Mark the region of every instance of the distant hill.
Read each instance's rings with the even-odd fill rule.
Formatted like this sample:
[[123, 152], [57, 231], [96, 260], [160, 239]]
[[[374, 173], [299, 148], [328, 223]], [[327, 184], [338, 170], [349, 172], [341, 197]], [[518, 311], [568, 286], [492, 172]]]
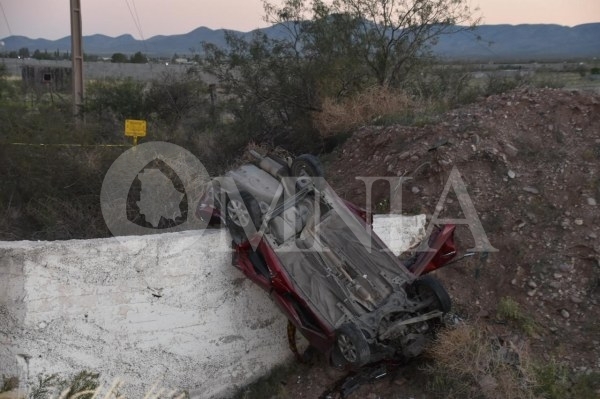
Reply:
[[600, 57], [600, 22], [569, 27], [557, 25], [542, 24], [510, 25], [483, 25], [472, 31], [464, 31], [442, 37], [434, 49], [435, 54], [442, 57], [457, 59], [512, 59], [528, 61], [528, 60]]
[[[573, 27], [545, 24], [515, 25], [483, 25], [472, 31], [463, 31], [455, 34], [442, 36], [438, 43], [433, 47], [434, 54], [441, 57], [458, 60], [547, 60], [600, 57], [600, 23], [590, 23]], [[210, 42], [220, 46], [225, 46], [224, 29], [214, 30], [204, 27], [200, 27], [186, 34], [163, 36], [154, 36], [144, 41], [137, 40], [129, 34], [113, 37], [97, 34], [83, 37], [84, 53], [108, 56], [117, 52], [131, 54], [140, 51], [151, 56], [160, 56], [171, 57], [176, 53], [180, 55], [198, 54], [202, 52], [201, 42]], [[11, 51], [26, 47], [32, 52], [36, 50], [52, 52], [57, 50], [61, 52], [70, 51], [70, 36], [56, 40], [32, 39], [21, 36], [10, 36], [0, 40], [5, 42], [4, 51]], [[280, 37], [283, 33], [276, 25], [262, 30], [269, 35]], [[252, 32], [235, 32], [248, 37]]]

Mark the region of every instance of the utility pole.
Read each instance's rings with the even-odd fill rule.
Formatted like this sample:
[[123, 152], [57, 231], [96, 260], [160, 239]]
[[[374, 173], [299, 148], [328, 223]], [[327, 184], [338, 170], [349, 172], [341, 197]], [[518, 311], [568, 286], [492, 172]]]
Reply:
[[84, 93], [83, 70], [82, 30], [82, 21], [80, 0], [70, 0], [71, 32], [72, 61], [73, 105], [73, 113], [76, 117], [77, 123], [81, 120], [81, 114], [83, 103]]

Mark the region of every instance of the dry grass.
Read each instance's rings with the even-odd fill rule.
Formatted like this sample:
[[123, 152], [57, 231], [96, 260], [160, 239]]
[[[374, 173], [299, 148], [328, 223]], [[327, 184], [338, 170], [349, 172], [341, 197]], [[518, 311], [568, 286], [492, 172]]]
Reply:
[[11, 377], [7, 377], [3, 375], [2, 378], [3, 381], [1, 386], [0, 387], [0, 393], [7, 392], [16, 389], [19, 385], [19, 381], [18, 377], [13, 376]]
[[327, 98], [323, 101], [322, 108], [322, 112], [314, 115], [314, 122], [315, 126], [321, 133], [322, 137], [330, 137], [337, 134], [352, 131], [361, 126], [374, 123], [378, 120], [387, 116], [405, 113], [413, 107], [412, 102], [404, 92], [394, 90], [378, 86], [374, 86], [352, 97], [338, 101], [332, 98]]
[[428, 387], [430, 391], [439, 397], [448, 398], [496, 398], [500, 391], [503, 398], [534, 398], [533, 390], [535, 379], [532, 370], [528, 353], [524, 345], [511, 342], [503, 342], [496, 338], [490, 337], [483, 329], [469, 325], [461, 325], [457, 327], [443, 331], [438, 336], [428, 353], [434, 361], [427, 371], [433, 376]]
[[[429, 392], [440, 398], [494, 398], [512, 399], [543, 398], [552, 399], [575, 398], [597, 398], [600, 391], [600, 373], [573, 373], [568, 366], [553, 359], [541, 361], [530, 356], [524, 341], [518, 342], [506, 341], [487, 333], [483, 326], [463, 324], [440, 332], [435, 342], [427, 352], [432, 361], [425, 371], [431, 376], [427, 388]], [[522, 316], [520, 308], [510, 301], [504, 300], [498, 312], [507, 317], [520, 320]]]

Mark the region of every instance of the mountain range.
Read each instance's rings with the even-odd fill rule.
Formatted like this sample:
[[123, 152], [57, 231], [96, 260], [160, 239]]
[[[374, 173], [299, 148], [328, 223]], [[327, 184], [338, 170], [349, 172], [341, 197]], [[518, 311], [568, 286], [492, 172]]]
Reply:
[[[472, 30], [442, 36], [438, 42], [432, 49], [434, 54], [443, 58], [455, 60], [520, 60], [524, 61], [537, 60], [556, 60], [600, 57], [600, 23], [590, 23], [571, 27], [549, 24], [500, 25], [482, 25]], [[206, 27], [200, 27], [186, 34], [154, 36], [143, 41], [139, 40], [128, 34], [114, 37], [98, 34], [83, 37], [84, 53], [108, 56], [117, 53], [132, 54], [139, 51], [150, 56], [172, 57], [176, 53], [181, 56], [202, 53], [202, 42], [209, 42], [219, 46], [225, 46], [224, 29], [213, 30]], [[0, 40], [5, 43], [1, 51], [11, 51], [26, 47], [32, 52], [36, 50], [52, 52], [57, 50], [62, 53], [70, 50], [70, 36], [56, 40], [32, 39], [22, 36], [10, 36]], [[280, 26], [272, 26], [261, 30], [271, 37], [281, 37], [284, 33]], [[235, 32], [248, 37], [254, 32]]]

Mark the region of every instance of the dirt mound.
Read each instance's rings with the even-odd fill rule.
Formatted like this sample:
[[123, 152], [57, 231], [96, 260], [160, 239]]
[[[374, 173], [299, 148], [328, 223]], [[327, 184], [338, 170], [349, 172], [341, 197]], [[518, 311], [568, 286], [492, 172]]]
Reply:
[[[437, 205], [443, 207], [440, 217], [464, 218], [460, 204], [452, 190], [443, 203], [437, 204], [451, 171], [455, 166], [460, 174], [490, 242], [498, 251], [485, 256], [477, 256], [438, 272], [448, 286], [459, 312], [465, 317], [488, 319], [490, 328], [497, 328], [497, 306], [501, 298], [513, 297], [533, 319], [535, 327], [527, 330], [533, 349], [542, 357], [568, 361], [574, 368], [600, 369], [600, 309], [597, 305], [600, 297], [600, 194], [600, 96], [576, 91], [539, 89], [518, 91], [490, 97], [479, 103], [450, 112], [436, 125], [417, 127], [364, 127], [346, 142], [328, 168], [328, 180], [343, 197], [359, 204], [365, 204], [365, 184], [353, 176], [409, 176], [413, 179], [401, 185], [402, 212], [434, 214]], [[373, 211], [389, 212], [390, 187], [385, 183], [373, 185]], [[473, 238], [466, 226], [462, 226], [458, 234], [463, 249], [473, 246]]]
[[[371, 207], [374, 212], [389, 213], [391, 204], [395, 213], [432, 215], [441, 208], [440, 218], [465, 218], [454, 189], [439, 202], [451, 171], [458, 171], [487, 236], [497, 252], [481, 253], [434, 273], [443, 280], [453, 299], [453, 311], [475, 331], [513, 348], [520, 347], [542, 367], [549, 367], [545, 377], [554, 397], [596, 397], [597, 391], [581, 396], [566, 378], [554, 374], [552, 365], [560, 364], [570, 372], [596, 379], [600, 368], [600, 240], [600, 95], [581, 92], [546, 89], [527, 89], [489, 97], [481, 102], [446, 113], [437, 124], [418, 127], [396, 126], [361, 128], [326, 161], [326, 178], [342, 197], [362, 206], [366, 203], [365, 183], [356, 176], [405, 176], [413, 179], [393, 188], [385, 181], [373, 184]], [[442, 375], [430, 378], [425, 359], [418, 359], [406, 367], [389, 373], [388, 378], [364, 383], [351, 397], [498, 397], [505, 387], [485, 369], [482, 380], [475, 381], [481, 392], [450, 393]], [[331, 369], [323, 358], [316, 366], [299, 368], [277, 386], [290, 397], [316, 397], [339, 381], [343, 374]], [[459, 226], [456, 233], [462, 250], [473, 247], [473, 237], [467, 226]], [[401, 206], [391, 198], [391, 192], [401, 196]], [[485, 386], [496, 393], [485, 394]]]

